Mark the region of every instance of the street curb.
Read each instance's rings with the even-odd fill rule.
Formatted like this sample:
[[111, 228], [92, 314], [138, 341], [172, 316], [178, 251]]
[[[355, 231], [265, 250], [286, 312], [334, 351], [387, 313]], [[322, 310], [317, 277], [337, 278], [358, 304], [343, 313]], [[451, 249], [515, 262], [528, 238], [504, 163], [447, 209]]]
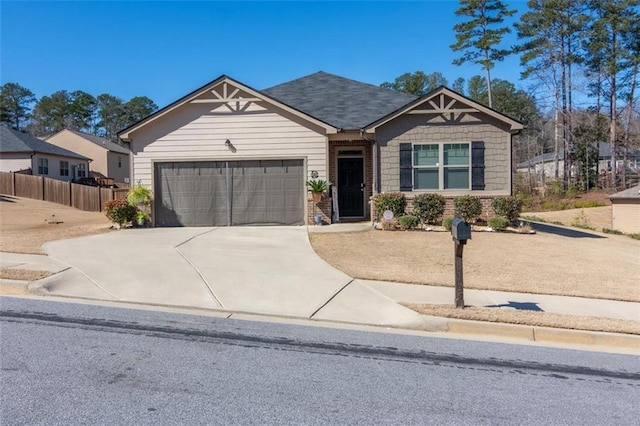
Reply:
[[631, 349], [640, 351], [640, 336], [636, 335], [617, 333], [612, 333], [544, 327], [499, 323], [465, 320], [450, 319], [447, 331], [451, 333], [477, 335], [489, 335], [510, 338], [522, 339], [537, 342], [575, 344], [580, 345], [613, 347]]
[[[544, 327], [457, 319], [422, 315], [424, 320], [413, 323], [392, 325], [369, 324], [332, 320], [325, 320], [321, 322], [369, 326], [377, 328], [390, 328], [398, 330], [411, 330], [462, 335], [495, 337], [529, 341], [541, 343], [580, 345], [591, 347], [605, 347], [625, 349], [640, 352], [640, 335], [601, 332]], [[31, 295], [43, 297], [48, 297], [49, 293], [43, 290], [43, 280], [32, 282], [14, 280], [0, 279], [0, 297], [4, 289], [8, 290], [6, 296], [26, 296]], [[213, 312], [225, 313], [230, 317], [241, 315], [315, 321], [313, 318], [259, 314], [251, 312], [240, 312], [216, 309], [204, 309]], [[116, 301], [135, 309], [135, 305], [154, 306], [166, 308], [194, 309], [186, 306], [159, 305], [136, 302]], [[54, 296], [69, 300], [104, 301], [99, 299], [64, 296]]]

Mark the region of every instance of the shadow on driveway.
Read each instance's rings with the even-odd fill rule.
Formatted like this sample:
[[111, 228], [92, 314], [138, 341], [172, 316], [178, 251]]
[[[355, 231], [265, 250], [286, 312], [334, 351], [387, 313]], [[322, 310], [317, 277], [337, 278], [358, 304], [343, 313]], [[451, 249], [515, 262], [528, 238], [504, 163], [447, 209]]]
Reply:
[[538, 232], [548, 233], [565, 237], [574, 238], [605, 238], [605, 237], [595, 234], [578, 230], [566, 228], [544, 223], [526, 221], [532, 228]]

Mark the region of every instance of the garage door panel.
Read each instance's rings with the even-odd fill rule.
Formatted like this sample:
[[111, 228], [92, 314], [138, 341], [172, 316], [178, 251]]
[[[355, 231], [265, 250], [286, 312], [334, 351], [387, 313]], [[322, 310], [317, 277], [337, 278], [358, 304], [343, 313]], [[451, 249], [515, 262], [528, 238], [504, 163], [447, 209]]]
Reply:
[[246, 161], [223, 162], [217, 161], [160, 163], [156, 163], [156, 226], [226, 226], [229, 219], [233, 225], [281, 224], [290, 225], [299, 225], [304, 223], [304, 172], [302, 160], [250, 160]]

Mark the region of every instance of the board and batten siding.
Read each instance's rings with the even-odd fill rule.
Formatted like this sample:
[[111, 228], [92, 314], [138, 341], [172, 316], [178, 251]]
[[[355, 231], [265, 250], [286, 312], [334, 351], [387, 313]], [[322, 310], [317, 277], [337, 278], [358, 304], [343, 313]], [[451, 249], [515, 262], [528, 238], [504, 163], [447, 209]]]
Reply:
[[[253, 104], [244, 112], [232, 112], [219, 109], [211, 112], [211, 104], [187, 104], [156, 120], [133, 133], [131, 147], [133, 154], [133, 182], [139, 182], [152, 188], [153, 172], [153, 163], [167, 161], [245, 160], [252, 159], [306, 159], [307, 171], [316, 170], [321, 178], [326, 178], [327, 139], [322, 130], [282, 111]], [[235, 152], [225, 145], [226, 140], [230, 140]]]

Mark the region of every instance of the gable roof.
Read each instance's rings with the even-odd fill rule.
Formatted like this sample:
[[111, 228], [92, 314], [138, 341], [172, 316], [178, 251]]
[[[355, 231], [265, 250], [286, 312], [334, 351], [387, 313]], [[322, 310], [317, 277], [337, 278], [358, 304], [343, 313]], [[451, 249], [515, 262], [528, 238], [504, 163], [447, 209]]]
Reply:
[[122, 146], [108, 140], [95, 135], [90, 134], [74, 130], [68, 129], [64, 129], [53, 135], [48, 137], [46, 140], [48, 140], [54, 136], [64, 132], [70, 132], [91, 142], [107, 150], [119, 153], [125, 154], [129, 154], [129, 150]]
[[[369, 123], [364, 127], [366, 130], [373, 131], [378, 127], [419, 106], [427, 103], [438, 95], [444, 94], [457, 102], [468, 105], [477, 112], [483, 113], [499, 120], [510, 126], [510, 130], [515, 134], [524, 128], [522, 123], [467, 97], [444, 86], [441, 86], [433, 90], [383, 117]], [[448, 108], [441, 106], [445, 110]], [[466, 113], [472, 111], [463, 111]]]
[[616, 200], [616, 199], [621, 200], [640, 200], [640, 185], [618, 192], [609, 196], [608, 198]]
[[91, 160], [88, 158], [76, 153], [54, 145], [32, 136], [0, 125], [0, 152], [5, 153], [36, 153], [54, 155], [75, 158], [83, 160]]
[[256, 98], [267, 102], [286, 111], [302, 118], [307, 121], [326, 129], [328, 133], [334, 133], [338, 130], [329, 123], [310, 115], [266, 94], [241, 83], [225, 75], [221, 76], [188, 94], [117, 133], [120, 138], [127, 141], [130, 133], [144, 126], [158, 118], [206, 93], [210, 92], [215, 87], [222, 83], [227, 82]]
[[417, 98], [416, 96], [360, 82], [320, 71], [310, 75], [263, 90], [262, 92], [287, 104], [305, 113], [341, 129], [359, 130], [368, 124], [396, 110]]

